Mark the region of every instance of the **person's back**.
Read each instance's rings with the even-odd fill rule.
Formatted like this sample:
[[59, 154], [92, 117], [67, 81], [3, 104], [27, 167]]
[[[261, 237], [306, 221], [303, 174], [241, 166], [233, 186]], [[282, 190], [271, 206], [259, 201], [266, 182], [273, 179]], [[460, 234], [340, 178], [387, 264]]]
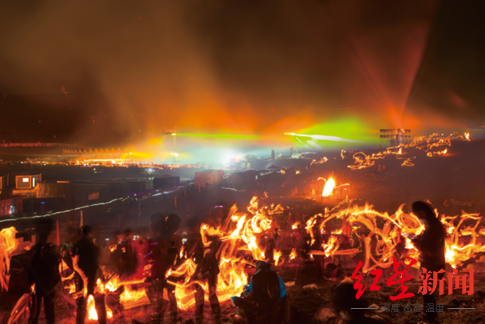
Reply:
[[253, 311], [255, 312], [253, 322], [270, 323], [276, 323], [278, 320], [278, 311], [280, 304], [280, 297], [281, 293], [279, 277], [276, 273], [270, 269], [270, 265], [264, 262], [258, 262], [258, 264], [256, 272], [252, 279], [252, 299], [257, 306]]
[[445, 265], [445, 239], [446, 233], [443, 225], [439, 222], [434, 224], [426, 228], [426, 229], [422, 235], [418, 240], [419, 248], [421, 252], [420, 260], [424, 264], [428, 264]]
[[39, 243], [35, 245], [31, 252], [30, 264], [28, 266], [29, 277], [30, 281], [35, 283], [35, 291], [30, 308], [31, 310], [29, 320], [29, 324], [37, 324], [42, 303], [44, 304], [44, 311], [47, 324], [54, 324], [55, 320], [55, 301], [57, 293], [57, 286], [61, 281], [59, 272], [60, 256], [59, 250], [54, 244], [48, 243], [48, 239], [54, 228], [54, 224], [52, 219], [47, 218], [38, 220], [34, 230], [39, 237]]
[[[73, 258], [77, 258], [77, 266], [82, 273], [78, 273], [75, 277], [76, 287], [77, 292], [86, 289], [87, 291], [87, 295], [93, 295], [95, 302], [96, 309], [98, 317], [98, 323], [105, 324], [107, 315], [106, 311], [104, 294], [96, 294], [95, 290], [96, 286], [96, 282], [100, 274], [102, 274], [99, 264], [100, 250], [93, 240], [93, 229], [89, 226], [84, 226], [82, 230], [82, 238], [78, 241], [73, 250]], [[84, 295], [76, 299], [77, 310], [76, 313], [76, 323], [81, 324], [85, 322], [87, 311], [87, 299]]]
[[425, 225], [425, 229], [423, 234], [412, 240], [414, 245], [417, 247], [420, 252], [420, 261], [422, 266], [432, 271], [437, 271], [445, 267], [445, 244], [446, 232], [443, 225], [436, 217], [430, 206], [429, 206], [422, 202], [415, 202], [413, 205], [413, 211]]
[[90, 239], [85, 236], [76, 244], [75, 251], [75, 255], [79, 255], [78, 264], [79, 268], [86, 274], [96, 272], [99, 265], [98, 261], [99, 253], [99, 249], [97, 245]]
[[53, 290], [57, 284], [62, 280], [59, 273], [60, 255], [58, 248], [54, 244], [48, 243], [37, 243], [32, 250], [31, 271], [28, 272], [32, 279], [36, 284], [36, 290], [40, 291], [44, 294], [46, 294]]
[[278, 276], [275, 272], [270, 270], [271, 271], [262, 271], [258, 273], [253, 276], [253, 296], [254, 300], [258, 303], [267, 303], [277, 301], [279, 300], [280, 293], [279, 280]]
[[150, 252], [150, 248], [149, 241], [146, 239], [142, 240], [134, 241], [133, 245], [134, 251], [136, 255], [137, 261], [137, 267], [136, 271], [135, 278], [140, 279], [144, 278], [144, 269], [146, 265], [145, 258], [146, 255]]

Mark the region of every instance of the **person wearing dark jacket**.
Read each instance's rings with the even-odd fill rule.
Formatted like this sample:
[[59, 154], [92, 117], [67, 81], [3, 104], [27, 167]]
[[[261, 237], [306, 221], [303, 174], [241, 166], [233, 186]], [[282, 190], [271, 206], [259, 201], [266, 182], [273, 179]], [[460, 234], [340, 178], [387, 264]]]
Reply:
[[[195, 260], [198, 264], [194, 274], [193, 279], [202, 282], [207, 281], [209, 290], [209, 300], [214, 318], [216, 324], [221, 324], [220, 319], [221, 311], [219, 301], [216, 293], [217, 283], [217, 276], [219, 273], [219, 265], [216, 256], [216, 245], [213, 241], [210, 246], [204, 250], [203, 257]], [[201, 324], [203, 320], [204, 297], [205, 293], [203, 288], [199, 284], [195, 284], [195, 315], [197, 324]]]
[[36, 226], [36, 234], [39, 238], [38, 242], [31, 250], [32, 255], [30, 264], [28, 268], [29, 282], [35, 283], [35, 291], [29, 320], [29, 324], [37, 324], [40, 313], [42, 302], [44, 302], [44, 311], [47, 324], [53, 324], [55, 321], [55, 301], [58, 285], [61, 281], [59, 270], [59, 266], [61, 259], [60, 253], [58, 247], [53, 244], [48, 243], [48, 239], [54, 228], [54, 222], [50, 219], [42, 219]]
[[[438, 271], [445, 268], [446, 264], [445, 257], [445, 243], [446, 231], [442, 223], [437, 218], [431, 206], [425, 202], [417, 201], [412, 204], [412, 211], [418, 218], [425, 227], [424, 232], [419, 236], [412, 239], [412, 242], [416, 248], [420, 251], [420, 257], [421, 269], [425, 268], [429, 272]], [[434, 294], [431, 294], [423, 294], [424, 305], [429, 304], [436, 304], [436, 300]], [[429, 323], [435, 323], [437, 320], [437, 312], [427, 312], [425, 315]], [[442, 274], [438, 277], [442, 279]]]
[[269, 324], [285, 322], [284, 321], [288, 301], [286, 287], [283, 281], [279, 275], [271, 269], [271, 264], [258, 260], [255, 273], [252, 278], [250, 283], [242, 294], [242, 297], [232, 297], [232, 301], [247, 318], [250, 323], [265, 323]]
[[75, 277], [77, 291], [83, 291], [85, 282], [84, 283], [83, 276], [87, 281], [87, 292], [86, 299], [83, 295], [76, 300], [77, 307], [76, 324], [81, 324], [85, 323], [87, 298], [89, 295], [93, 295], [95, 302], [98, 319], [99, 324], [105, 324], [107, 315], [104, 295], [95, 295], [96, 280], [101, 276], [101, 270], [99, 266], [99, 261], [100, 251], [98, 246], [94, 243], [92, 229], [90, 226], [84, 226], [82, 230], [82, 238], [78, 241], [73, 250], [73, 257], [77, 258], [77, 267], [83, 273], [77, 273]]
[[169, 301], [170, 318], [172, 323], [176, 323], [178, 311], [175, 295], [175, 287], [169, 284], [165, 277], [177, 257], [178, 252], [175, 247], [178, 243], [172, 240], [174, 233], [178, 231], [181, 221], [180, 216], [173, 214], [168, 216], [158, 213], [151, 216], [151, 224], [154, 237], [149, 240], [149, 253], [144, 257], [149, 269], [146, 271], [147, 281], [151, 284], [147, 288], [146, 292], [151, 304], [151, 315], [152, 319], [151, 323], [162, 323], [166, 309], [163, 297], [163, 292], [166, 288]]

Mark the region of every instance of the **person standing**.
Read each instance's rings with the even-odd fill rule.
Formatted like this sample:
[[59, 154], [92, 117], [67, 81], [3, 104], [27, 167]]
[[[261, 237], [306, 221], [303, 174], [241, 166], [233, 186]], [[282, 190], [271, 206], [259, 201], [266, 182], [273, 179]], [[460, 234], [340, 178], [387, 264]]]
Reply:
[[44, 302], [44, 311], [47, 324], [54, 324], [55, 320], [55, 301], [57, 293], [57, 288], [61, 280], [59, 272], [59, 266], [61, 259], [58, 247], [53, 244], [48, 242], [49, 237], [54, 228], [54, 223], [51, 219], [45, 218], [36, 224], [35, 232], [39, 238], [39, 242], [35, 245], [31, 251], [32, 255], [28, 270], [29, 282], [35, 284], [35, 290], [29, 320], [29, 324], [37, 324], [40, 313], [42, 302]]
[[[418, 218], [425, 227], [424, 232], [419, 236], [411, 239], [414, 245], [420, 252], [420, 257], [421, 269], [425, 269], [432, 272], [436, 271], [437, 272], [445, 268], [446, 264], [445, 257], [445, 243], [446, 231], [443, 225], [438, 219], [435, 214], [432, 207], [428, 204], [421, 201], [417, 201], [412, 204], [412, 211]], [[424, 305], [431, 304], [436, 305], [436, 300], [434, 294], [423, 294]], [[428, 312], [422, 315], [426, 316], [429, 323], [437, 323], [437, 312]], [[440, 273], [438, 278], [441, 279], [444, 274]]]
[[101, 295], [95, 294], [96, 281], [101, 276], [101, 270], [99, 266], [99, 260], [100, 252], [99, 248], [95, 243], [93, 237], [93, 232], [91, 226], [84, 226], [82, 230], [82, 237], [76, 245], [73, 252], [73, 257], [77, 259], [77, 267], [79, 271], [75, 277], [77, 291], [83, 290], [86, 283], [87, 293], [86, 297], [83, 295], [76, 300], [77, 307], [76, 324], [84, 324], [87, 310], [87, 299], [91, 294], [94, 298], [98, 317], [98, 322], [101, 324], [106, 324], [106, 313], [105, 296]]
[[[203, 257], [195, 260], [198, 264], [192, 279], [202, 282], [207, 281], [209, 292], [209, 299], [215, 322], [217, 324], [221, 323], [220, 319], [221, 311], [219, 301], [216, 293], [217, 281], [217, 276], [220, 272], [218, 262], [216, 256], [217, 251], [215, 242], [211, 242], [210, 246], [204, 249]], [[201, 324], [203, 320], [204, 297], [205, 293], [203, 288], [199, 284], [195, 284], [195, 310], [196, 324]]]
[[163, 290], [167, 288], [167, 294], [169, 302], [171, 322], [176, 323], [178, 314], [175, 293], [175, 287], [167, 283], [165, 276], [172, 265], [177, 255], [176, 248], [176, 242], [171, 240], [178, 229], [181, 222], [180, 218], [174, 214], [168, 216], [158, 213], [151, 216], [151, 224], [154, 237], [149, 240], [149, 252], [146, 256], [145, 261], [148, 267], [146, 272], [147, 280], [151, 285], [147, 288], [146, 292], [151, 304], [151, 311], [152, 323], [162, 323], [166, 309], [163, 297]]

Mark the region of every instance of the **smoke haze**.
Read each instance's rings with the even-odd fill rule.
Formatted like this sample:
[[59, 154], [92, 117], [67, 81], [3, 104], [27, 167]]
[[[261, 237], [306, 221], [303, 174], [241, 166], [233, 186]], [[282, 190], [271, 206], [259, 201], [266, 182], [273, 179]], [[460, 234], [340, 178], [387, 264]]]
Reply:
[[[0, 4], [0, 37], [2, 44], [0, 55], [0, 94], [27, 94], [60, 93], [62, 86], [67, 93], [99, 98], [107, 103], [119, 131], [139, 135], [139, 140], [146, 142], [159, 135], [164, 126], [192, 132], [255, 134], [277, 138], [285, 132], [296, 132], [351, 115], [374, 130], [389, 127], [409, 127], [421, 133], [436, 129], [456, 129], [484, 118], [483, 106], [484, 64], [480, 61], [484, 48], [480, 35], [484, 30], [480, 15], [482, 2], [474, 1], [463, 4], [448, 0], [378, 1], [343, 0], [337, 1], [216, 0], [212, 1], [45, 1], [5, 1]], [[143, 115], [142, 122], [133, 122], [129, 115]]]

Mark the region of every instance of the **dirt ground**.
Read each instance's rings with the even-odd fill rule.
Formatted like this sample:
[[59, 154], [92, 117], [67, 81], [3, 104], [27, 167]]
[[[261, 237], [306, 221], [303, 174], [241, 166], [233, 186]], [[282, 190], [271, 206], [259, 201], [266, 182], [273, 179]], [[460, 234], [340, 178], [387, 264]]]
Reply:
[[[334, 314], [331, 305], [330, 289], [336, 282], [328, 280], [323, 280], [315, 286], [303, 287], [291, 286], [286, 288], [291, 299], [291, 323], [325, 323]], [[475, 293], [471, 296], [461, 294], [461, 290], [455, 290], [454, 295], [448, 295], [445, 287], [445, 294], [437, 298], [437, 304], [444, 304], [443, 312], [438, 314], [440, 322], [444, 324], [461, 323], [483, 323], [485, 319], [485, 279], [484, 266], [476, 267], [475, 284]], [[400, 304], [399, 312], [383, 312], [377, 311], [372, 314], [377, 314], [392, 323], [398, 324], [415, 323], [423, 321], [422, 314], [404, 312], [403, 308], [407, 305], [423, 304], [421, 295], [417, 294], [419, 286], [417, 271], [415, 271], [414, 279], [407, 282], [410, 291], [416, 296], [392, 302], [388, 297], [399, 294], [395, 290], [397, 286], [388, 287], [381, 278], [380, 283], [381, 288], [379, 292], [370, 292], [369, 287], [373, 278], [364, 278], [363, 283], [369, 284], [362, 298], [367, 298], [370, 303], [380, 307], [384, 304]], [[75, 305], [71, 298], [58, 298], [58, 303], [56, 309], [57, 323], [75, 324]], [[134, 320], [144, 323], [150, 322], [148, 305], [125, 311], [125, 318], [114, 318], [107, 322], [114, 323], [129, 323]], [[221, 319], [223, 323], [235, 323], [239, 324], [244, 322], [235, 316], [237, 310], [230, 301], [221, 302]], [[286, 282], [294, 282], [297, 268], [289, 269], [278, 269]], [[181, 323], [192, 323], [194, 309], [183, 311], [179, 310], [179, 319]], [[204, 323], [214, 323], [209, 304], [206, 300], [204, 311]], [[0, 323], [7, 323], [8, 315], [4, 310], [0, 315], [2, 319]], [[472, 310], [449, 310], [458, 307], [476, 308]], [[42, 313], [39, 323], [46, 323]], [[348, 269], [349, 273], [354, 269]], [[168, 323], [168, 313], [166, 319]]]
[[[402, 161], [390, 156], [377, 162], [386, 165], [386, 171], [382, 173], [377, 172], [377, 165], [368, 169], [353, 171], [347, 167], [353, 160], [330, 157], [328, 162], [308, 170], [304, 170], [298, 175], [278, 175], [276, 179], [259, 179], [260, 185], [274, 198], [288, 195], [290, 190], [321, 177], [328, 177], [330, 173], [334, 173], [338, 183], [351, 183], [351, 196], [360, 206], [367, 202], [374, 205], [376, 210], [393, 214], [404, 202], [408, 205], [416, 200], [429, 200], [440, 213], [453, 216], [461, 214], [462, 209], [469, 213], [479, 212], [482, 216], [485, 211], [484, 197], [485, 174], [483, 167], [485, 160], [485, 141], [474, 141], [470, 142], [454, 142], [449, 150], [448, 156], [428, 157], [418, 152], [410, 152], [411, 156], [417, 154], [413, 167], [401, 167]], [[461, 294], [457, 289], [451, 297], [446, 294], [437, 298], [438, 303], [444, 305], [444, 312], [439, 314], [440, 323], [476, 323], [485, 322], [485, 280], [484, 263], [475, 265], [475, 273], [474, 294], [470, 296]], [[324, 279], [315, 286], [306, 288], [289, 285], [288, 290], [291, 300], [291, 323], [325, 323], [332, 314], [330, 291], [335, 282]], [[417, 272], [413, 280], [409, 282], [409, 291], [415, 293], [415, 297], [392, 302], [388, 297], [395, 294], [396, 286], [388, 287], [381, 278], [381, 289], [377, 292], [371, 292], [368, 287], [364, 295], [370, 302], [380, 306], [385, 303], [401, 305], [400, 312], [379, 314], [393, 323], [417, 323], [423, 320], [419, 313], [406, 313], [401, 309], [406, 305], [422, 304], [422, 297], [417, 295], [419, 285]], [[74, 323], [75, 306], [71, 300], [60, 298], [57, 307], [58, 323]], [[18, 297], [2, 294], [0, 302], [0, 323], [7, 323], [8, 316], [13, 300]], [[229, 301], [221, 303], [223, 323], [241, 323], [235, 316], [236, 309]], [[136, 308], [125, 312], [125, 320], [129, 322], [135, 319], [141, 322], [149, 322], [148, 309]], [[276, 268], [285, 282], [295, 282], [297, 268], [287, 264]], [[193, 316], [193, 310], [179, 311], [180, 322], [190, 323]], [[209, 303], [205, 304], [205, 323], [213, 323]], [[450, 308], [471, 307], [475, 310], [450, 310]], [[454, 199], [455, 204], [444, 205], [446, 199]], [[354, 270], [350, 267], [343, 270], [349, 275]], [[123, 323], [120, 318], [111, 320], [112, 323]], [[252, 188], [238, 187], [234, 184], [235, 189], [248, 190]], [[45, 322], [42, 314], [40, 324]], [[371, 278], [367, 279], [370, 287]]]

